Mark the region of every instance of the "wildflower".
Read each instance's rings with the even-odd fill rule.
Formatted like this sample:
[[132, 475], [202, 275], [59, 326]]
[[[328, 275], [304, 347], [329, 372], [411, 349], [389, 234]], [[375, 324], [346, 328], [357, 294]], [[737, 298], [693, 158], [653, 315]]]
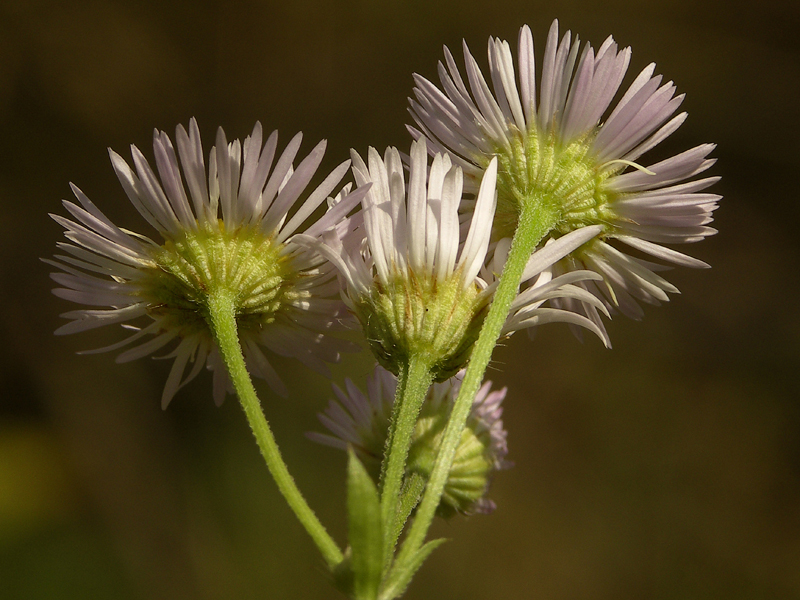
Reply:
[[[485, 269], [496, 197], [495, 191], [496, 161], [490, 161], [476, 196], [472, 218], [460, 232], [458, 213], [463, 183], [461, 168], [452, 164], [448, 155], [437, 154], [428, 169], [426, 142], [422, 140], [411, 146], [409, 177], [407, 190], [399, 152], [394, 148], [387, 149], [383, 160], [374, 148], [369, 149], [369, 166], [353, 152], [354, 174], [359, 189], [373, 185], [362, 200], [363, 211], [343, 227], [324, 235], [321, 243], [300, 235], [298, 242], [314, 245], [338, 268], [345, 282], [345, 300], [358, 319], [379, 363], [394, 374], [415, 355], [428, 355], [435, 380], [442, 381], [454, 375], [467, 362], [496, 285], [494, 274]], [[544, 321], [565, 320], [597, 329], [585, 319], [576, 319], [565, 311], [538, 308], [544, 300], [532, 293], [526, 302], [522, 300], [517, 308], [532, 311], [509, 328], [508, 332]], [[575, 247], [571, 246], [559, 255], [552, 253], [551, 260], [532, 260], [526, 279], [531, 279]], [[547, 297], [574, 296], [572, 288], [560, 289], [574, 279], [557, 281], [546, 289]], [[584, 271], [576, 275], [577, 280], [594, 276]], [[558, 244], [559, 249], [568, 246], [574, 236]]]
[[[249, 137], [229, 144], [222, 129], [218, 130], [215, 147], [210, 150], [207, 173], [197, 123], [192, 118], [188, 132], [180, 125], [176, 131], [178, 154], [166, 133], [154, 131], [154, 148], [158, 177], [136, 146], [132, 146], [134, 170], [116, 152], [109, 151], [114, 169], [130, 201], [164, 240], [160, 244], [140, 234], [117, 227], [73, 184], [72, 189], [80, 205], [63, 201], [74, 220], [51, 214], [64, 228], [68, 242], [57, 245], [65, 253], [48, 262], [62, 271], [51, 276], [61, 286], [53, 291], [59, 297], [93, 307], [64, 313], [69, 322], [58, 329], [56, 334], [69, 334], [118, 323], [136, 332], [120, 342], [91, 352], [111, 351], [136, 343], [117, 357], [119, 363], [152, 354], [171, 343], [177, 345], [164, 357], [174, 359], [162, 396], [162, 407], [166, 407], [179, 388], [194, 378], [205, 365], [214, 372], [214, 402], [221, 404], [230, 384], [208, 325], [210, 297], [217, 292], [232, 296], [240, 341], [250, 373], [266, 380], [275, 391], [285, 395], [286, 388], [265, 355], [264, 348], [280, 355], [294, 357], [311, 367], [325, 373], [325, 361], [334, 362], [348, 345], [327, 335], [341, 311], [335, 271], [317, 254], [293, 243], [292, 237], [338, 184], [349, 167], [349, 160], [341, 164], [303, 201], [298, 200], [320, 164], [326, 145], [323, 140], [294, 170], [292, 165], [303, 137], [298, 133], [276, 160], [277, 132], [273, 132], [262, 146], [262, 128], [258, 122]], [[345, 199], [305, 230], [305, 236], [315, 238], [337, 225], [362, 194], [356, 193]], [[181, 174], [181, 165], [189, 192], [187, 197]]]
[[[553, 22], [547, 38], [538, 95], [532, 34], [526, 25], [520, 30], [517, 79], [508, 42], [489, 38], [488, 51], [492, 92], [475, 60], [464, 43], [468, 89], [448, 48], [444, 49], [446, 66], [439, 62], [441, 89], [417, 74], [410, 112], [418, 127], [408, 127], [414, 139], [426, 139], [431, 153], [446, 152], [465, 173], [465, 190], [472, 193], [492, 160], [498, 160], [498, 198], [493, 234], [494, 241], [514, 235], [522, 208], [533, 206], [553, 224], [544, 242], [593, 224], [602, 228], [599, 234], [554, 267], [555, 275], [575, 269], [591, 269], [602, 276], [602, 283], [582, 282], [578, 285], [598, 294], [607, 306], [635, 318], [642, 316], [637, 300], [657, 304], [678, 290], [655, 272], [668, 268], [630, 255], [641, 253], [675, 265], [703, 268], [709, 265], [662, 245], [695, 242], [715, 233], [708, 225], [720, 196], [701, 192], [718, 180], [717, 176], [691, 180], [716, 162], [708, 157], [714, 146], [705, 144], [646, 167], [634, 162], [670, 135], [686, 120], [686, 112], [673, 116], [683, 99], [671, 81], [663, 84], [652, 63], [638, 75], [607, 118], [601, 123], [628, 69], [630, 48], [621, 50], [610, 36], [596, 51], [586, 44], [578, 60], [579, 40], [572, 44], [569, 31], [559, 43], [557, 21]], [[552, 302], [556, 306], [580, 311], [602, 328], [596, 305], [572, 299]]]
[[[494, 503], [485, 497], [490, 482], [495, 472], [512, 466], [505, 458], [508, 452], [505, 430], [501, 419], [503, 410], [501, 405], [507, 389], [491, 391], [491, 381], [486, 381], [475, 396], [438, 511], [441, 516], [450, 516], [456, 513], [491, 512], [495, 507]], [[397, 385], [396, 377], [377, 365], [367, 383], [367, 393], [362, 392], [350, 379], [346, 380], [345, 391], [334, 385], [337, 401], [331, 400], [325, 411], [317, 416], [329, 433], [307, 433], [309, 438], [319, 443], [344, 450], [349, 446], [353, 448], [359, 459], [377, 482]], [[418, 474], [426, 480], [430, 475], [450, 411], [460, 388], [460, 375], [434, 385], [428, 392], [413, 434], [406, 470], [407, 475]]]

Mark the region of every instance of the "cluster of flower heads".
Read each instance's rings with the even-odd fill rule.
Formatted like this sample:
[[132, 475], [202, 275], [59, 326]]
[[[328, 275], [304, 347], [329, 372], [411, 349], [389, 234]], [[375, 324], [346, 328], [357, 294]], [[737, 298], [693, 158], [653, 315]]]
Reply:
[[[476, 394], [442, 497], [439, 513], [446, 517], [456, 512], [467, 513], [485, 513], [493, 511], [496, 505], [484, 496], [494, 473], [512, 466], [505, 458], [508, 452], [506, 439], [507, 433], [503, 426], [501, 405], [506, 395], [506, 388], [492, 391], [492, 381], [486, 381]], [[395, 376], [378, 365], [367, 381], [366, 394], [349, 379], [345, 379], [345, 390], [333, 385], [337, 400], [331, 400], [323, 413], [318, 414], [319, 420], [329, 433], [307, 433], [309, 438], [319, 443], [343, 450], [352, 447], [377, 484], [383, 454], [387, 439], [397, 383]], [[452, 378], [431, 387], [423, 405], [412, 439], [407, 468], [409, 475], [417, 474], [428, 480], [448, 416], [460, 388], [462, 372]]]
[[[138, 149], [132, 146], [133, 168], [111, 150], [112, 165], [130, 201], [162, 238], [160, 242], [116, 226], [74, 185], [77, 202], [63, 202], [72, 219], [54, 215], [68, 239], [54, 262], [58, 296], [89, 307], [63, 314], [70, 321], [56, 332], [65, 334], [116, 324], [134, 332], [123, 340], [95, 352], [127, 348], [116, 359], [121, 362], [164, 351], [174, 361], [162, 397], [163, 406], [205, 366], [213, 372], [215, 401], [220, 404], [231, 386], [209, 326], [209, 296], [220, 293], [232, 298], [240, 341], [249, 371], [283, 395], [287, 390], [264, 352], [293, 357], [321, 372], [354, 345], [329, 334], [352, 315], [358, 321], [378, 362], [394, 375], [414, 356], [425, 356], [432, 375], [443, 387], [434, 387], [419, 427], [437, 428], [457, 386], [450, 378], [467, 364], [520, 221], [538, 210], [549, 227], [524, 270], [520, 289], [503, 328], [505, 334], [553, 321], [586, 328], [610, 345], [601, 316], [617, 311], [637, 319], [642, 315], [638, 301], [657, 304], [678, 290], [657, 273], [672, 266], [708, 266], [663, 244], [696, 242], [716, 232], [708, 226], [720, 196], [704, 192], [718, 177], [694, 178], [714, 164], [709, 143], [648, 166], [635, 162], [684, 123], [686, 113], [674, 114], [684, 98], [649, 65], [636, 77], [604, 120], [626, 74], [631, 53], [608, 38], [597, 50], [559, 33], [556, 21], [547, 36], [540, 79], [536, 75], [533, 37], [527, 25], [520, 30], [516, 68], [508, 42], [489, 39], [489, 84], [464, 43], [466, 83], [447, 47], [439, 70], [440, 87], [417, 75], [410, 112], [416, 124], [409, 155], [370, 148], [366, 160], [352, 152], [354, 183], [338, 188], [352, 161], [342, 162], [316, 188], [306, 191], [325, 154], [324, 140], [294, 167], [301, 141], [300, 133], [279, 153], [276, 131], [264, 141], [259, 123], [247, 139], [230, 143], [220, 128], [206, 163], [196, 122], [176, 128], [177, 152], [166, 133], [154, 132], [155, 172]], [[322, 419], [335, 437], [316, 437], [336, 445], [353, 442], [365, 458], [382, 453], [394, 381], [387, 371], [377, 370], [367, 398], [350, 382]], [[502, 466], [506, 448], [498, 404], [506, 392], [489, 393], [488, 383], [476, 397], [469, 429], [477, 437], [487, 472]], [[445, 500], [460, 510], [479, 510], [482, 494], [458, 497], [451, 485]], [[410, 468], [425, 472], [425, 456], [412, 450]], [[327, 199], [327, 212], [315, 220], [314, 216]]]

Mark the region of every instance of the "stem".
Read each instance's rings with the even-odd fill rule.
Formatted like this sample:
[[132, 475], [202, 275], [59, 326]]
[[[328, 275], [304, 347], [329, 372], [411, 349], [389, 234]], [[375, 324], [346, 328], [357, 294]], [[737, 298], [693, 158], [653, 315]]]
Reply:
[[482, 382], [487, 367], [517, 292], [524, 269], [533, 251], [555, 222], [554, 215], [541, 204], [523, 202], [516, 232], [513, 239], [510, 251], [491, 305], [474, 348], [457, 398], [447, 425], [432, 473], [412, 525], [395, 563], [399, 568], [412, 558], [422, 546], [439, 504], [458, 444], [475, 396]]
[[277, 444], [264, 415], [246, 365], [238, 337], [233, 295], [224, 290], [218, 290], [208, 295], [207, 310], [207, 320], [241, 404], [265, 462], [281, 493], [319, 549], [329, 567], [333, 568], [343, 560], [343, 555], [336, 543], [327, 532], [301, 494], [281, 457]]
[[398, 384], [381, 477], [382, 484], [381, 499], [382, 520], [384, 532], [384, 556], [390, 561], [400, 532], [396, 526], [396, 517], [400, 500], [400, 495], [406, 463], [413, 434], [421, 406], [425, 399], [432, 380], [431, 370], [427, 360], [419, 354], [414, 354], [398, 373]]

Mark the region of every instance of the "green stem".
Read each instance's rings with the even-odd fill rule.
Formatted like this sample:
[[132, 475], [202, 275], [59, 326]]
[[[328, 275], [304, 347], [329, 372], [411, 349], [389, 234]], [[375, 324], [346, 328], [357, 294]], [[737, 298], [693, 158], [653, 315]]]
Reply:
[[[417, 553], [422, 546], [440, 501], [462, 432], [471, 408], [473, 400], [481, 384], [490, 359], [510, 310], [511, 304], [516, 296], [524, 269], [532, 253], [541, 240], [552, 228], [556, 217], [541, 204], [523, 203], [516, 233], [513, 239], [510, 251], [491, 305], [473, 350], [460, 390], [444, 433], [442, 443], [424, 495], [408, 534], [395, 562], [397, 572]], [[386, 591], [390, 591], [392, 578], [390, 574]], [[396, 597], [392, 595], [381, 595], [382, 600]]]
[[232, 295], [223, 290], [208, 295], [207, 320], [241, 404], [263, 457], [281, 493], [319, 549], [329, 567], [333, 568], [342, 561], [343, 555], [336, 543], [327, 532], [301, 494], [281, 457], [277, 444], [262, 410], [261, 405], [247, 370], [238, 336], [235, 314], [235, 306]]
[[399, 533], [396, 522], [404, 474], [411, 441], [421, 406], [425, 399], [432, 380], [431, 370], [427, 360], [419, 354], [414, 354], [398, 373], [398, 383], [381, 477], [382, 486], [381, 495], [382, 520], [384, 533], [384, 554], [388, 562], [392, 557]]

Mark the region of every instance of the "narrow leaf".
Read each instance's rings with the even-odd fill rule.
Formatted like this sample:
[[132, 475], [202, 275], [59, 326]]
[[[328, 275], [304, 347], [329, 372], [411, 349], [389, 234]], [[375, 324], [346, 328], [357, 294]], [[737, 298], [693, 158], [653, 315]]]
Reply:
[[401, 492], [400, 503], [394, 526], [393, 539], [395, 543], [398, 539], [409, 516], [420, 500], [425, 487], [425, 479], [418, 474], [412, 473], [406, 480]]
[[421, 547], [413, 557], [405, 565], [400, 565], [396, 563], [390, 574], [387, 584], [380, 594], [380, 600], [391, 600], [402, 595], [416, 572], [434, 550], [448, 540], [445, 538], [441, 538], [429, 542]]
[[348, 448], [347, 501], [349, 532], [354, 598], [358, 600], [376, 600], [381, 579], [383, 564], [383, 537], [379, 496], [375, 485], [368, 473], [351, 448]]

